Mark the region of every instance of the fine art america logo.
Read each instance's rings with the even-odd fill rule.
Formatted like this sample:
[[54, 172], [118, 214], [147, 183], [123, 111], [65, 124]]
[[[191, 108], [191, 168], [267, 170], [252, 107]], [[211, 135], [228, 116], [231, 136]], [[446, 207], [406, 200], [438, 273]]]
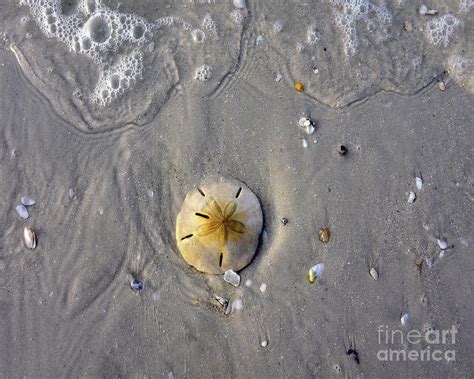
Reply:
[[450, 329], [442, 330], [434, 330], [430, 328], [423, 331], [412, 329], [408, 331], [398, 330], [400, 329], [389, 330], [387, 325], [379, 325], [377, 330], [378, 334], [378, 341], [379, 345], [384, 347], [377, 352], [377, 358], [381, 361], [444, 361], [455, 361], [455, 356], [456, 352], [453, 348], [456, 342], [457, 327], [453, 325]]

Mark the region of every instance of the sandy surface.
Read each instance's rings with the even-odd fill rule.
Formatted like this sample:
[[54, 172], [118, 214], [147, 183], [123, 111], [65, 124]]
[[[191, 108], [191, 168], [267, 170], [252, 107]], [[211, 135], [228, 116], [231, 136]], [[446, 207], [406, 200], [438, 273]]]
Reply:
[[[0, 373], [4, 377], [274, 377], [281, 378], [310, 377], [471, 377], [474, 371], [473, 286], [473, 126], [472, 64], [462, 71], [448, 70], [455, 56], [472, 57], [473, 11], [458, 12], [459, 1], [439, 2], [440, 14], [452, 11], [464, 24], [446, 47], [430, 44], [423, 31], [410, 31], [409, 41], [399, 40], [407, 14], [415, 27], [424, 23], [415, 5], [389, 1], [387, 8], [392, 16], [386, 38], [376, 47], [364, 42], [365, 25], [361, 24], [360, 41], [355, 53], [345, 52], [343, 35], [338, 35], [330, 2], [319, 5], [295, 1], [272, 8], [269, 1], [248, 2], [241, 25], [228, 16], [235, 10], [231, 2], [178, 2], [168, 9], [165, 2], [125, 3], [120, 10], [153, 19], [172, 13], [196, 25], [208, 13], [216, 20], [217, 38], [207, 38], [198, 52], [191, 37], [159, 28], [147, 42], [154, 41], [154, 50], [145, 55], [142, 79], [113, 103], [102, 107], [73, 95], [75, 87], [93, 90], [102, 66], [42, 33], [34, 21], [18, 22], [30, 9], [8, 0], [1, 7], [6, 32], [0, 52], [0, 218]], [[188, 266], [180, 256], [174, 236], [176, 218], [186, 193], [211, 176], [233, 178], [245, 182], [260, 200], [264, 215], [264, 230], [255, 260], [241, 272], [241, 284], [237, 289], [224, 282], [222, 276], [205, 275]], [[387, 331], [439, 331], [457, 328], [455, 343], [386, 343], [377, 332], [381, 326]], [[423, 350], [455, 350], [455, 359], [380, 361], [380, 349]], [[299, 18], [314, 15], [321, 41], [298, 52], [294, 45], [306, 39], [307, 20], [299, 32]], [[226, 315], [213, 298], [217, 294], [231, 301], [242, 299], [244, 308]], [[27, 250], [21, 241], [24, 226], [35, 229], [39, 241], [36, 250]], [[37, 200], [25, 221], [15, 210], [23, 195]], [[194, 79], [196, 67], [206, 63], [212, 67], [212, 78], [203, 82]], [[307, 282], [307, 271], [317, 263], [324, 263], [325, 270], [315, 284]], [[303, 115], [312, 119], [317, 129], [309, 136], [296, 123]], [[405, 62], [417, 58], [411, 53], [423, 55], [422, 68], [407, 70]], [[318, 229], [327, 226], [332, 232], [328, 245], [318, 241]], [[144, 282], [144, 291], [136, 292], [129, 287], [133, 278]], [[336, 151], [337, 144], [346, 144], [350, 153], [342, 158]], [[306, 85], [304, 94], [295, 91], [292, 84], [299, 79]], [[421, 191], [415, 187], [415, 176], [424, 179]], [[437, 239], [448, 241], [448, 249], [441, 251]], [[416, 192], [416, 202], [407, 203], [409, 191]], [[372, 64], [376, 68], [366, 78], [362, 72]], [[410, 315], [406, 326], [399, 321], [403, 313]], [[377, 282], [369, 274], [370, 267], [378, 271]], [[320, 67], [316, 75], [305, 59]], [[283, 29], [277, 33], [274, 24], [280, 19]], [[445, 82], [446, 91], [439, 91], [438, 81]], [[332, 54], [321, 58], [327, 45]], [[347, 351], [357, 351], [359, 362]]]

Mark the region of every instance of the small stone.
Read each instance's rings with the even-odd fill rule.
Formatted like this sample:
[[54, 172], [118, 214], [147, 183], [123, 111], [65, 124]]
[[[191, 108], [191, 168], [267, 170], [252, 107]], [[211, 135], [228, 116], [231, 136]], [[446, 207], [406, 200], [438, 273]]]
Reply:
[[370, 268], [370, 274], [374, 280], [378, 280], [379, 275], [378, 274], [378, 273], [375, 268]]
[[275, 79], [276, 82], [280, 82], [282, 79], [282, 75], [281, 73], [277, 73], [277, 75]]
[[330, 233], [331, 235], [329, 228], [325, 227], [324, 228], [320, 228], [319, 231], [318, 236], [319, 234], [319, 239], [321, 242], [328, 243], [330, 239]]
[[294, 86], [295, 89], [299, 92], [304, 92], [304, 87], [302, 83], [300, 82], [296, 82]]
[[268, 341], [264, 340], [262, 340], [260, 344], [262, 347], [267, 347], [268, 343]]
[[23, 205], [19, 205], [15, 208], [16, 210], [16, 211], [21, 218], [26, 219], [29, 217], [29, 214], [25, 206]]
[[259, 289], [261, 289], [259, 290], [263, 293], [266, 291], [267, 287], [268, 286], [264, 283], [262, 283]]
[[280, 218], [282, 219], [280, 220], [283, 225], [284, 226], [288, 224], [289, 220], [287, 218], [283, 217], [284, 218]]
[[135, 279], [130, 282], [130, 286], [133, 290], [138, 291], [142, 291], [144, 288], [144, 283], [136, 279]]
[[348, 149], [345, 145], [341, 144], [337, 146], [337, 151], [340, 156], [346, 156], [348, 153]]
[[446, 89], [445, 83], [443, 81], [439, 81], [441, 82], [438, 82], [438, 87], [440, 91], [445, 91]]
[[313, 73], [315, 74], [319, 74], [319, 72], [320, 72], [318, 68], [314, 67], [313, 69]]
[[419, 9], [419, 14], [422, 15], [426, 15], [428, 13], [428, 9], [426, 5], [423, 4]]
[[240, 283], [240, 277], [237, 273], [232, 270], [227, 270], [224, 274], [223, 279], [224, 277], [224, 281], [236, 287], [238, 287]]

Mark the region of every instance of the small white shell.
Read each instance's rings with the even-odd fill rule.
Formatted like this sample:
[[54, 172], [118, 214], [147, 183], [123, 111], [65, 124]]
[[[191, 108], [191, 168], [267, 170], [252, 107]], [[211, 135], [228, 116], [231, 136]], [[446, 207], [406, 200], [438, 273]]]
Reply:
[[428, 9], [426, 5], [423, 4], [419, 9], [419, 14], [422, 15], [426, 15], [428, 13]]
[[224, 274], [224, 276], [223, 277], [226, 282], [236, 287], [238, 287], [240, 283], [240, 277], [237, 273], [232, 270], [227, 270]]
[[23, 205], [19, 205], [15, 208], [16, 210], [16, 211], [21, 218], [26, 219], [29, 217], [29, 214], [25, 206]]
[[441, 250], [444, 250], [448, 248], [448, 244], [446, 240], [442, 239], [438, 239], [437, 242], [437, 243]]
[[281, 73], [277, 73], [277, 75], [275, 79], [276, 82], [280, 82], [282, 79], [282, 75]]
[[318, 263], [310, 268], [308, 272], [308, 279], [310, 283], [314, 283], [318, 277], [319, 278], [321, 276], [324, 270], [324, 264], [322, 263]]
[[416, 194], [412, 191], [410, 191], [407, 202], [410, 203], [414, 203], [414, 202], [416, 199]]
[[374, 280], [378, 280], [379, 275], [378, 274], [378, 273], [375, 268], [371, 267], [369, 272], [372, 277]]
[[415, 177], [415, 181], [416, 187], [418, 190], [422, 190], [423, 186], [423, 181], [421, 177]]
[[306, 126], [306, 132], [308, 135], [312, 135], [314, 133], [315, 129], [313, 125], [309, 124], [310, 125]]
[[69, 199], [72, 199], [76, 197], [76, 193], [73, 188], [69, 188], [68, 195]]
[[260, 344], [262, 347], [267, 347], [268, 343], [268, 341], [264, 340], [262, 340]]
[[259, 290], [263, 293], [266, 291], [267, 287], [266, 283], [262, 283], [259, 289], [261, 289]]
[[436, 15], [438, 12], [439, 11], [435, 9], [432, 9], [428, 10], [426, 14], [431, 15]]
[[28, 227], [26, 227], [24, 228], [23, 237], [25, 245], [28, 249], [35, 249], [36, 247], [37, 241], [35, 232], [30, 228]]
[[408, 323], [409, 317], [408, 313], [405, 312], [401, 317], [400, 321], [402, 325], [406, 325]]
[[308, 146], [308, 141], [304, 138], [303, 137], [302, 144], [304, 148], [307, 148]]
[[446, 86], [444, 82], [442, 81], [441, 80], [438, 84], [438, 88], [440, 91], [444, 91], [446, 90]]
[[35, 204], [36, 203], [35, 200], [32, 199], [28, 197], [21, 197], [21, 203], [25, 206], [31, 206]]
[[232, 302], [232, 311], [237, 310], [242, 310], [243, 308], [243, 303], [242, 299], [237, 299]]
[[305, 117], [301, 117], [298, 122], [298, 125], [302, 127], [306, 126], [305, 125], [305, 122], [308, 121], [310, 121]]

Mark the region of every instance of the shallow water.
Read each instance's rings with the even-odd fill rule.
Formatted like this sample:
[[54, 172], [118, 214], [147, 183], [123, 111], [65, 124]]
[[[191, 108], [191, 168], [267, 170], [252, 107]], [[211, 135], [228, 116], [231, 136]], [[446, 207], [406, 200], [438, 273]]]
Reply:
[[[472, 173], [472, 34], [474, 8], [464, 11], [461, 1], [437, 2], [438, 16], [420, 16], [417, 5], [407, 1], [377, 2], [374, 14], [349, 22], [356, 30], [351, 47], [338, 19], [352, 12], [334, 2], [247, 1], [247, 9], [237, 11], [230, 1], [201, 1], [104, 3], [107, 9], [138, 17], [147, 30], [140, 41], [124, 40], [121, 46], [112, 45], [93, 55], [69, 50], [69, 45], [43, 31], [28, 6], [10, 2], [0, 6], [5, 34], [0, 52], [1, 76], [0, 210], [6, 217], [0, 221], [1, 338], [0, 371], [8, 376], [191, 376], [229, 377], [436, 376], [465, 377], [473, 370], [472, 287]], [[218, 276], [202, 275], [184, 264], [174, 241], [175, 220], [185, 194], [207, 176], [233, 177], [245, 182], [260, 198], [265, 218], [265, 233], [255, 260], [241, 273], [242, 283], [252, 279], [252, 286], [231, 287]], [[460, 327], [456, 362], [379, 362], [378, 324], [400, 329], [400, 315], [407, 310], [413, 329]], [[141, 67], [133, 83], [111, 100], [96, 100], [97, 87], [117, 87], [114, 66], [129, 54], [138, 54]], [[427, 22], [452, 13], [461, 23], [445, 46], [431, 43], [426, 32]], [[232, 300], [243, 299], [243, 308], [225, 316], [213, 302], [214, 293]], [[27, 252], [20, 243], [23, 226], [32, 226], [38, 234], [38, 249]], [[77, 16], [99, 44], [110, 34], [107, 24], [92, 28], [84, 12]], [[14, 209], [24, 195], [37, 200], [27, 221], [21, 220]], [[325, 263], [324, 275], [316, 286], [306, 282], [307, 269], [319, 262]], [[316, 121], [316, 132], [308, 137], [296, 123], [304, 115]], [[422, 176], [425, 183], [414, 204], [407, 204], [407, 193], [415, 188], [414, 176]], [[330, 244], [322, 245], [316, 235], [320, 226], [330, 226], [332, 233]], [[442, 237], [454, 246], [441, 259], [435, 239]], [[135, 278], [144, 281], [145, 289], [138, 294], [128, 284]], [[334, 146], [347, 143], [349, 156], [341, 159]], [[360, 365], [345, 354], [350, 347], [359, 351]], [[304, 94], [292, 89], [298, 79], [305, 85]], [[367, 272], [375, 266], [380, 276], [376, 283]], [[419, 274], [416, 262], [432, 260]], [[446, 82], [446, 91], [438, 90], [438, 80]], [[413, 29], [405, 32], [404, 21], [410, 21]], [[69, 16], [76, 14], [73, 6], [67, 10]], [[290, 219], [283, 227], [281, 216]]]

